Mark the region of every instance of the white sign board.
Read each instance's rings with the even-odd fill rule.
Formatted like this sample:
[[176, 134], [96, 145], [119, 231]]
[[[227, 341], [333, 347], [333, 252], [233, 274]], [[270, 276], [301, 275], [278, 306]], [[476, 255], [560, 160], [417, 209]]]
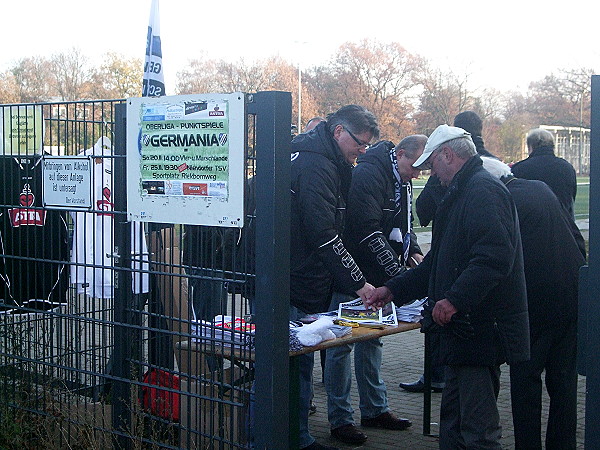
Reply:
[[88, 210], [92, 208], [92, 163], [90, 157], [80, 156], [76, 157], [54, 156], [43, 156], [42, 167], [42, 174], [43, 180], [42, 187], [42, 199], [44, 207], [72, 209], [79, 210], [83, 209]]
[[228, 94], [200, 94], [152, 98], [146, 97], [127, 99], [127, 204], [128, 220], [133, 221], [192, 224], [233, 227], [243, 227], [244, 213], [244, 165], [246, 153], [245, 136], [245, 93]]

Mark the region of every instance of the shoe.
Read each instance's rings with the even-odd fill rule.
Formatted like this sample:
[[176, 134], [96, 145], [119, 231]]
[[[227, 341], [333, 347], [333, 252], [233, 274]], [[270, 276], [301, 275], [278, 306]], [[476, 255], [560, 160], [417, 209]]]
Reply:
[[[409, 392], [418, 393], [423, 393], [425, 390], [425, 384], [420, 380], [412, 383], [399, 383], [399, 387]], [[445, 384], [443, 383], [438, 383], [432, 382], [431, 387], [432, 391], [438, 393], [442, 392]]]
[[324, 445], [319, 443], [315, 440], [312, 444], [300, 450], [339, 450], [339, 448], [331, 446]]
[[317, 408], [314, 402], [312, 401], [311, 401], [309, 409], [309, 415], [312, 415], [316, 413], [317, 412]]
[[403, 430], [408, 428], [413, 424], [410, 420], [402, 418], [396, 418], [393, 414], [389, 412], [385, 412], [373, 418], [365, 418], [361, 419], [361, 427], [367, 427], [380, 428], [390, 430]]
[[331, 435], [335, 438], [343, 442], [348, 444], [359, 445], [364, 443], [368, 438], [366, 434], [361, 431], [353, 424], [348, 424], [332, 429], [331, 430]]

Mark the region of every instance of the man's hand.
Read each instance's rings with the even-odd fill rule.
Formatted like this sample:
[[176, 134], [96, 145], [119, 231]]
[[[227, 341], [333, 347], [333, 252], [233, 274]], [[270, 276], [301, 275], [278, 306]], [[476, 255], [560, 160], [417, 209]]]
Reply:
[[413, 253], [415, 254], [410, 255], [408, 263], [411, 268], [414, 268], [423, 262], [424, 256], [418, 253]]
[[375, 290], [374, 286], [367, 282], [366, 282], [364, 286], [356, 292], [356, 293], [362, 300], [366, 307], [368, 307], [366, 303], [367, 298], [370, 296], [371, 292]]
[[386, 304], [393, 301], [393, 296], [389, 288], [382, 286], [383, 287], [376, 288], [368, 295], [366, 301], [363, 300], [366, 307], [371, 309], [375, 311], [382, 308]]
[[435, 322], [439, 325], [443, 326], [449, 323], [452, 317], [457, 311], [457, 310], [448, 299], [443, 299], [436, 302], [432, 312], [432, 316]]

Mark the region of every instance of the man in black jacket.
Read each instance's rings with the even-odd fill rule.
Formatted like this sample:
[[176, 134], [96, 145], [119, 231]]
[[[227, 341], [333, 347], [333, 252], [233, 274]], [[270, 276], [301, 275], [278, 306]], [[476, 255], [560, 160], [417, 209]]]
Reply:
[[574, 204], [577, 188], [576, 172], [572, 165], [564, 159], [557, 157], [554, 153], [555, 144], [553, 134], [546, 130], [538, 128], [529, 131], [527, 137], [527, 145], [529, 153], [529, 157], [515, 164], [512, 168], [512, 173], [517, 177], [532, 180], [539, 180], [545, 182], [552, 190], [567, 213], [574, 218]]
[[[438, 206], [444, 196], [446, 191], [446, 187], [442, 186], [439, 179], [435, 174], [431, 174], [425, 186], [416, 200], [415, 205], [417, 215], [422, 226], [426, 226], [430, 224], [434, 217]], [[486, 149], [482, 136], [483, 130], [483, 122], [479, 115], [473, 111], [467, 110], [456, 115], [454, 119], [454, 126], [463, 129], [469, 133], [474, 144], [477, 152], [481, 156], [488, 156], [494, 158], [496, 157]], [[431, 384], [433, 392], [441, 392], [443, 388], [444, 367], [435, 365], [432, 367], [431, 380]], [[401, 388], [410, 392], [425, 392], [424, 374], [417, 381], [413, 382], [399, 383]], [[428, 349], [431, 353], [432, 361], [439, 360], [437, 353], [439, 352], [439, 336], [435, 334], [430, 336]]]
[[[403, 270], [412, 261], [413, 266], [422, 261], [423, 256], [412, 228], [412, 179], [418, 176], [419, 170], [411, 166], [422, 153], [427, 139], [423, 134], [405, 138], [395, 147], [391, 141], [383, 141], [370, 148], [366, 154], [359, 157], [357, 165], [354, 169], [348, 199], [346, 229], [344, 242], [368, 280], [376, 286], [380, 286], [386, 281]], [[386, 387], [380, 375], [382, 356], [382, 343], [379, 338], [367, 341], [332, 348], [327, 351], [325, 380], [328, 397], [328, 415], [332, 435], [343, 442], [358, 445], [366, 441], [367, 436], [354, 425], [350, 394], [352, 382], [351, 363], [351, 353], [354, 348], [355, 373], [360, 397], [361, 425], [398, 430], [408, 428], [411, 424], [410, 420], [397, 418], [389, 412]], [[337, 310], [340, 302], [351, 301], [351, 297], [335, 292], [329, 310]]]
[[381, 306], [395, 299], [401, 304], [427, 296], [434, 304], [431, 310], [431, 332], [440, 331], [441, 364], [446, 364], [446, 385], [443, 392], [440, 419], [440, 449], [473, 448], [500, 449], [501, 429], [496, 401], [499, 390], [500, 364], [505, 360], [512, 363], [529, 359], [529, 334], [522, 249], [517, 215], [513, 200], [504, 186], [484, 169], [469, 134], [460, 128], [441, 125], [430, 136], [423, 154], [413, 165], [421, 168], [430, 167], [447, 189], [436, 212], [431, 249], [420, 265], [393, 278], [369, 296], [368, 305]]
[[[311, 132], [298, 135], [292, 142], [291, 169], [291, 249], [290, 288], [291, 318], [308, 313], [327, 312], [334, 289], [347, 294], [353, 293], [366, 300], [366, 295], [374, 288], [367, 281], [342, 242], [345, 209], [348, 190], [350, 186], [352, 167], [357, 157], [365, 151], [371, 141], [378, 138], [379, 130], [375, 116], [363, 107], [348, 104], [329, 116], [326, 122], [320, 122]], [[300, 356], [300, 448], [318, 449], [330, 448], [317, 443], [308, 431], [308, 420], [314, 359], [312, 354]]]
[[541, 431], [542, 387], [541, 373], [545, 370], [545, 381], [550, 400], [549, 413], [545, 443], [547, 449], [576, 449], [577, 401], [577, 374], [576, 370], [578, 289], [579, 269], [585, 262], [585, 248], [579, 247], [573, 233], [580, 234], [572, 218], [565, 214], [557, 198], [547, 185], [540, 181], [515, 178], [506, 164], [494, 159], [482, 158], [484, 168], [504, 183], [513, 197], [518, 213], [522, 241], [530, 326], [531, 360], [513, 364], [510, 369], [511, 387], [511, 398], [515, 436], [515, 449], [542, 449]]
[[[421, 226], [428, 226], [433, 219], [438, 205], [445, 193], [445, 188], [441, 185], [438, 177], [432, 174], [429, 178], [424, 188], [415, 203], [416, 210]], [[496, 156], [489, 152], [486, 148], [482, 137], [483, 129], [483, 122], [479, 115], [473, 111], [468, 110], [460, 113], [455, 116], [453, 125], [466, 131], [470, 134], [476, 149], [477, 153], [481, 156], [496, 158]]]

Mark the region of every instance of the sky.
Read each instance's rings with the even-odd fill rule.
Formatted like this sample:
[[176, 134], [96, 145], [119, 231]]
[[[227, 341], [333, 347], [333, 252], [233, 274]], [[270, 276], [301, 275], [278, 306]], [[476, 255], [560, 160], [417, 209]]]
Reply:
[[[327, 63], [338, 47], [345, 42], [358, 42], [366, 38], [384, 42], [398, 42], [410, 52], [418, 54], [443, 70], [467, 76], [472, 89], [525, 90], [529, 83], [559, 70], [584, 67], [600, 70], [600, 47], [594, 31], [596, 19], [591, 2], [580, 0], [564, 2], [529, 0], [510, 0], [487, 2], [472, 0], [385, 1], [329, 0], [318, 2], [292, 2], [285, 0], [159, 0], [160, 24], [167, 94], [173, 93], [179, 71], [184, 70], [191, 59], [212, 58], [249, 62], [275, 55], [303, 68]], [[106, 52], [113, 51], [128, 57], [143, 58], [150, 12], [151, 0], [103, 0], [99, 2], [76, 0], [31, 0], [6, 2], [2, 6], [0, 72], [22, 57], [46, 56], [76, 48], [98, 65]]]

